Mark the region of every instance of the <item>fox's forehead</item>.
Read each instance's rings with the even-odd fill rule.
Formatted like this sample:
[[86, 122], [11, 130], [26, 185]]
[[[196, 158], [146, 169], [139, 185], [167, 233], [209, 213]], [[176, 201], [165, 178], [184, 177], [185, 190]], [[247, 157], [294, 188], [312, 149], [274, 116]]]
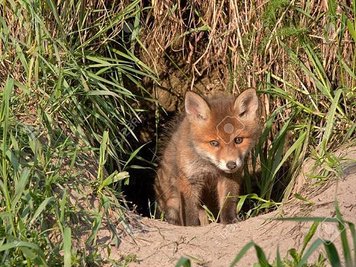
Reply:
[[200, 130], [202, 135], [209, 139], [214, 139], [229, 140], [225, 143], [231, 142], [230, 138], [234, 138], [237, 136], [245, 136], [246, 134], [245, 127], [243, 123], [234, 116], [224, 116], [218, 119], [211, 118]]
[[[215, 123], [217, 123], [229, 117], [236, 117], [237, 113], [236, 115], [234, 109], [234, 104], [235, 98], [231, 96], [226, 96], [222, 95], [217, 97], [207, 99], [211, 112], [211, 120]], [[234, 123], [233, 120], [232, 123]]]

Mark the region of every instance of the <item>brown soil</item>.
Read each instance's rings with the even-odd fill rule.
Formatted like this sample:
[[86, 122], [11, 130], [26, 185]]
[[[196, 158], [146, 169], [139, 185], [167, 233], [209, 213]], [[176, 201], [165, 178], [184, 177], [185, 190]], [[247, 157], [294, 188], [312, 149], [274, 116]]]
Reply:
[[[128, 265], [130, 266], [175, 266], [179, 258], [183, 256], [190, 258], [194, 266], [228, 266], [243, 246], [252, 240], [262, 247], [270, 261], [275, 259], [278, 246], [282, 257], [287, 256], [287, 251], [291, 248], [301, 249], [304, 236], [309, 230], [311, 223], [301, 223], [289, 221], [280, 221], [270, 220], [278, 217], [313, 216], [333, 217], [335, 215], [334, 200], [338, 200], [341, 212], [346, 220], [356, 223], [356, 168], [355, 164], [356, 154], [356, 147], [347, 150], [347, 159], [353, 159], [353, 163], [344, 164], [344, 174], [342, 178], [334, 179], [322, 187], [310, 184], [301, 188], [298, 192], [310, 202], [298, 200], [294, 198], [287, 202], [279, 210], [230, 225], [225, 225], [214, 223], [204, 227], [184, 227], [171, 225], [165, 222], [144, 218], [140, 219], [141, 227], [134, 229], [132, 235], [124, 237], [118, 247], [112, 246], [110, 256], [103, 250], [103, 256], [113, 260], [126, 259], [136, 259]], [[321, 223], [315, 236], [334, 240], [337, 246], [340, 246], [339, 235], [335, 225], [330, 223]], [[251, 249], [236, 266], [252, 266], [257, 260], [255, 250]], [[305, 179], [308, 170], [303, 170], [299, 178]], [[108, 232], [103, 230], [98, 235], [105, 236]]]

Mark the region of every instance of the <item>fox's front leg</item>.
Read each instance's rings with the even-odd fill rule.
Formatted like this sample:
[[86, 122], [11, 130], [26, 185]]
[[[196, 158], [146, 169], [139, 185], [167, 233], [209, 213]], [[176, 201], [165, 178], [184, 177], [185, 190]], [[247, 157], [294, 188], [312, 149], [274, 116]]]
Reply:
[[240, 185], [238, 181], [223, 177], [218, 180], [217, 187], [218, 198], [220, 213], [220, 221], [225, 224], [229, 224], [237, 222], [237, 216], [236, 209], [238, 197], [240, 189]]
[[180, 180], [181, 202], [181, 213], [183, 221], [185, 226], [196, 226], [200, 225], [199, 215], [200, 205], [200, 188], [196, 185], [191, 183], [184, 177]]
[[178, 192], [175, 193], [171, 195], [167, 200], [165, 204], [165, 219], [166, 219], [168, 223], [178, 225], [183, 225], [183, 223], [180, 212], [181, 208], [181, 200]]
[[165, 202], [159, 206], [164, 206], [165, 218], [169, 223], [177, 225], [193, 226], [200, 225], [199, 214], [199, 207], [200, 203], [199, 190], [193, 185], [184, 177], [177, 178], [177, 187], [173, 186], [167, 190], [164, 194], [166, 195]]
[[163, 213], [165, 218], [169, 223], [177, 225], [183, 225], [183, 221], [182, 221], [180, 213], [181, 207], [180, 192], [177, 183], [178, 178], [172, 176], [171, 170], [166, 166], [169, 164], [162, 164], [162, 166], [157, 172], [157, 176], [155, 180], [154, 188], [156, 197], [156, 200], [158, 204], [160, 213]]
[[198, 210], [199, 201], [196, 201], [194, 197], [190, 193], [186, 192], [181, 192], [180, 197], [172, 197], [167, 200], [166, 204], [165, 217], [167, 221], [172, 224], [178, 225], [193, 226], [200, 225], [199, 214], [199, 208]]

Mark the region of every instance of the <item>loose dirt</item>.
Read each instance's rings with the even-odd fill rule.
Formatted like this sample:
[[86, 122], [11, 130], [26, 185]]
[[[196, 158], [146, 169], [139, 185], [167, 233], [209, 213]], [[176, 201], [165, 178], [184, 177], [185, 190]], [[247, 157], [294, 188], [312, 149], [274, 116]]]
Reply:
[[[204, 227], [184, 227], [171, 225], [162, 221], [145, 218], [139, 219], [141, 226], [133, 230], [133, 234], [122, 239], [120, 245], [116, 247], [112, 246], [110, 256], [105, 251], [106, 257], [114, 260], [131, 258], [136, 260], [128, 266], [174, 266], [182, 256], [190, 258], [194, 266], [229, 266], [242, 247], [252, 240], [263, 249], [270, 262], [275, 259], [278, 247], [282, 257], [286, 257], [289, 249], [294, 248], [300, 251], [304, 237], [310, 228], [312, 222], [277, 221], [273, 219], [280, 217], [313, 216], [333, 217], [335, 213], [335, 199], [337, 200], [345, 220], [356, 223], [356, 147], [343, 151], [344, 157], [352, 160], [344, 164], [342, 178], [333, 179], [323, 186], [308, 183], [301, 187], [298, 192], [309, 201], [298, 200], [294, 197], [276, 211], [246, 220], [232, 225], [225, 225], [214, 223]], [[335, 223], [321, 223], [313, 239], [318, 237], [333, 240], [337, 247], [341, 248], [339, 234]], [[257, 262], [256, 253], [252, 247], [236, 266], [251, 266]], [[304, 168], [298, 179], [307, 181], [308, 168]], [[311, 260], [316, 259], [318, 255], [316, 253]], [[106, 231], [102, 231], [99, 235], [105, 235]]]

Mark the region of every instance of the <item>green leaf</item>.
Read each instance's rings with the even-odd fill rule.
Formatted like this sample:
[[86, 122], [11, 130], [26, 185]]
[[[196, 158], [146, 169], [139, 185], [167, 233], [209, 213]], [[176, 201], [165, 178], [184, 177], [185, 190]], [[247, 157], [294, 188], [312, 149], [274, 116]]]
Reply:
[[71, 228], [67, 227], [64, 228], [63, 238], [63, 242], [64, 258], [64, 267], [70, 267], [71, 265], [71, 247], [72, 241], [71, 232]]
[[119, 173], [116, 171], [113, 173], [105, 179], [104, 180], [99, 186], [98, 189], [100, 191], [105, 187], [106, 187], [112, 184], [113, 183], [123, 180], [130, 177], [128, 172], [124, 171]]
[[124, 170], [132, 160], [133, 159], [134, 159], [139, 152], [147, 143], [146, 143], [142, 145], [141, 146], [131, 153], [129, 158], [126, 162], [123, 168]]
[[354, 256], [353, 266], [356, 266], [356, 235], [355, 226], [354, 224], [349, 222], [348, 224], [350, 229], [351, 234], [353, 242], [353, 246], [354, 250], [353, 248], [354, 253], [353, 258]]
[[309, 258], [318, 248], [324, 242], [320, 239], [316, 239], [318, 240], [315, 240], [302, 256], [302, 257], [297, 266], [298, 267], [303, 267], [307, 262]]
[[349, 31], [352, 38], [355, 43], [356, 41], [356, 31], [351, 20], [349, 19], [347, 19], [347, 25], [348, 31]]
[[296, 264], [300, 261], [300, 256], [295, 248], [292, 248], [288, 250], [288, 252], [291, 256]]
[[327, 145], [332, 133], [332, 131], [335, 121], [336, 110], [339, 104], [339, 101], [342, 91], [341, 89], [338, 89], [335, 94], [335, 96], [330, 107], [326, 117], [325, 119], [326, 123], [326, 125], [321, 143], [320, 152], [319, 152], [321, 156], [323, 156], [327, 150]]
[[191, 263], [190, 259], [183, 257], [181, 257], [178, 261], [176, 265], [174, 266], [177, 267], [191, 267]]
[[236, 266], [236, 265], [242, 258], [247, 252], [250, 248], [254, 246], [256, 244], [252, 241], [251, 241], [245, 245], [235, 257], [231, 264], [230, 263], [230, 267]]
[[23, 193], [28, 183], [30, 174], [30, 169], [28, 168], [24, 168], [21, 174], [20, 178], [15, 184], [15, 193], [11, 203], [11, 205], [13, 208], [13, 209], [15, 208]]
[[53, 197], [47, 197], [40, 205], [37, 209], [32, 218], [29, 224], [31, 227], [33, 224], [45, 209], [49, 203], [55, 200], [55, 198]]
[[344, 221], [339, 208], [338, 202], [335, 202], [336, 216], [336, 217], [338, 221], [338, 226], [340, 234], [343, 251], [344, 256], [345, 260], [345, 266], [348, 267], [353, 267], [352, 262], [351, 254], [351, 250], [349, 244], [347, 236], [346, 227], [346, 222]]
[[[44, 253], [38, 245], [30, 242], [22, 241], [11, 241], [13, 242], [2, 244], [4, 245], [0, 245], [0, 252], [5, 251], [6, 251], [17, 248], [28, 248], [34, 250], [37, 254], [41, 260], [43, 266], [47, 266], [45, 259]], [[32, 258], [33, 254], [32, 254], [28, 256], [31, 256]]]
[[264, 252], [263, 251], [261, 247], [255, 244], [254, 246], [256, 251], [259, 263], [261, 266], [262, 267], [271, 267], [271, 265], [269, 264]]
[[314, 222], [310, 228], [308, 232], [305, 236], [303, 242], [303, 246], [301, 251], [300, 254], [303, 255], [305, 249], [308, 244], [314, 235], [318, 227], [319, 223], [320, 222]]
[[341, 267], [341, 264], [339, 256], [335, 246], [332, 242], [325, 242], [324, 245], [329, 261], [331, 265], [331, 266], [336, 267]]
[[284, 267], [284, 265], [281, 258], [279, 250], [279, 247], [277, 247], [277, 252], [276, 263], [276, 267]]

